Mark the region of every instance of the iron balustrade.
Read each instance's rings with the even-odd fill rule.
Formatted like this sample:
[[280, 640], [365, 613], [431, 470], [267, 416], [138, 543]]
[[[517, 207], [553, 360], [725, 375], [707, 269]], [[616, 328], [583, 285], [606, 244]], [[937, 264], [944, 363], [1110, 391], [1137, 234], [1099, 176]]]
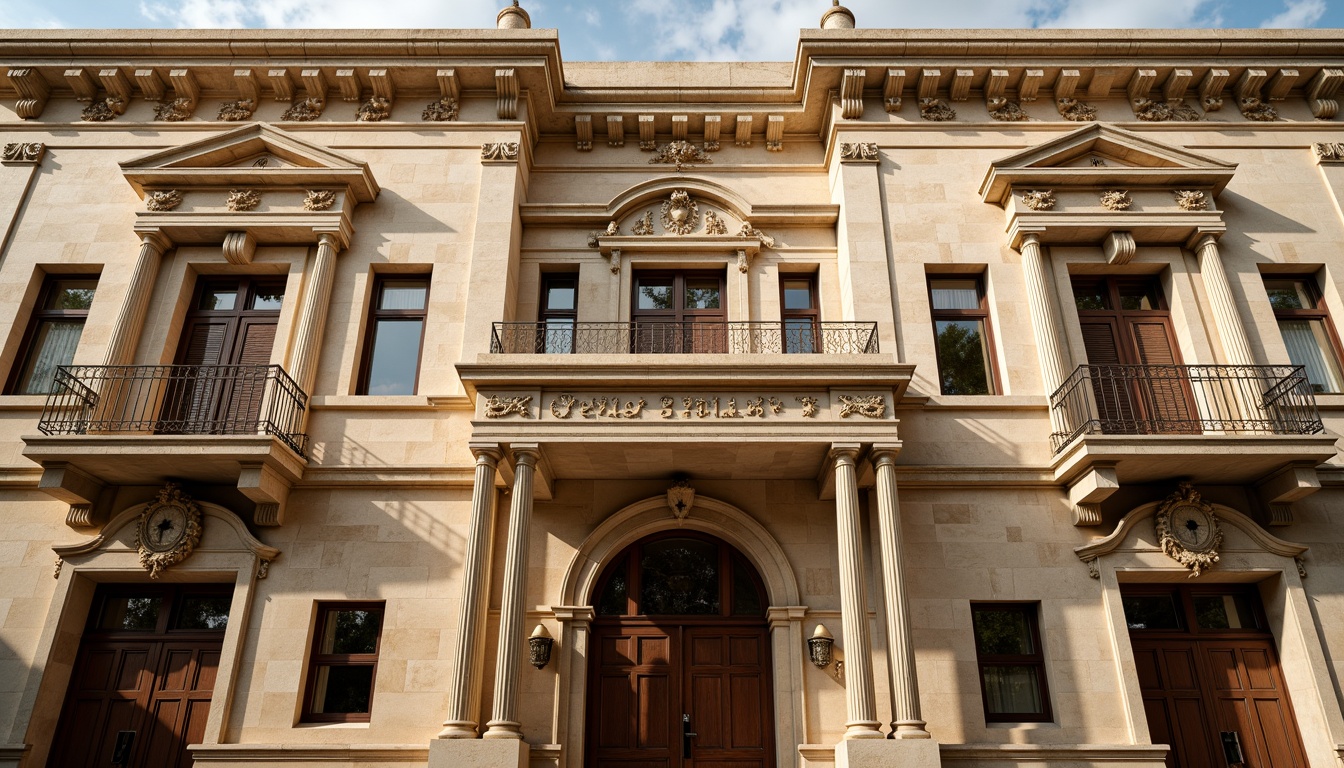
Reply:
[[1190, 365], [1080, 365], [1051, 396], [1053, 421], [1052, 448], [1057, 453], [1081, 435], [1248, 434], [1315, 434], [1324, 429], [1311, 386], [1301, 366]]
[[95, 434], [273, 435], [301, 456], [306, 452], [307, 435], [301, 432], [308, 397], [279, 365], [182, 365], [128, 366], [62, 366], [56, 372], [54, 388], [48, 397], [37, 429], [46, 435]]
[[491, 353], [514, 354], [797, 354], [815, 353], [838, 354], [872, 354], [878, 352], [877, 324], [873, 322], [816, 322], [804, 319], [779, 322], [757, 321], [681, 321], [575, 322], [571, 321], [497, 322], [493, 324]]

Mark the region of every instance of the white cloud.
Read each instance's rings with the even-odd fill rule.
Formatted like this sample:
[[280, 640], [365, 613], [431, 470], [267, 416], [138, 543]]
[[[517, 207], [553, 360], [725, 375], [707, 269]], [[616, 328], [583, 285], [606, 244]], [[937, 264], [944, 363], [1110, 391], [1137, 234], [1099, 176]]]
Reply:
[[1325, 0], [1286, 0], [1286, 9], [1280, 13], [1262, 23], [1261, 28], [1298, 28], [1314, 26], [1326, 12], [1327, 8]]
[[1210, 0], [1126, 0], [1120, 3], [1113, 0], [1070, 0], [1061, 4], [1057, 10], [1041, 19], [1039, 26], [1059, 28], [1162, 28], [1217, 27], [1223, 23], [1215, 3]]
[[387, 28], [494, 28], [497, 11], [503, 4], [497, 0], [456, 0], [450, 4], [425, 2], [418, 0], [282, 0], [141, 0], [140, 12], [149, 22], [183, 28], [217, 28], [240, 27], [362, 29]]

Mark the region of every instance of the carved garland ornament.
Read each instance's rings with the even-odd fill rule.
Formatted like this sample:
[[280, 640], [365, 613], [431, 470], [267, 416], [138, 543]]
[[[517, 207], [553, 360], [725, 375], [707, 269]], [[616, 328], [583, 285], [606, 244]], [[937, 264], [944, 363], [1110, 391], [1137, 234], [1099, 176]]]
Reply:
[[678, 171], [682, 170], [684, 165], [696, 163], [712, 164], [712, 160], [706, 152], [683, 140], [678, 140], [670, 143], [661, 149], [649, 160], [649, 164], [675, 164]]
[[1065, 119], [1076, 122], [1088, 122], [1096, 120], [1097, 108], [1074, 98], [1058, 98], [1057, 103], [1057, 108], [1059, 112]]
[[1155, 529], [1162, 551], [1177, 562], [1191, 570], [1190, 578], [1195, 578], [1220, 560], [1219, 549], [1223, 540], [1223, 534], [1211, 505], [1201, 499], [1200, 494], [1187, 483], [1181, 483], [1176, 491], [1163, 502], [1155, 516]]
[[1153, 122], [1176, 121], [1199, 121], [1202, 116], [1193, 108], [1184, 104], [1174, 104], [1170, 102], [1161, 102], [1146, 98], [1134, 99], [1132, 104], [1135, 115], [1139, 120]]
[[706, 234], [715, 235], [727, 235], [727, 227], [725, 222], [714, 210], [707, 210], [705, 216], [705, 228]]
[[257, 107], [256, 101], [250, 99], [241, 99], [237, 100], [222, 102], [218, 110], [217, 119], [221, 121], [242, 121], [251, 119]]
[[1100, 202], [1102, 206], [1112, 211], [1119, 211], [1128, 210], [1132, 205], [1132, 199], [1128, 191], [1118, 190], [1110, 190], [1102, 193], [1100, 197]]
[[459, 109], [458, 101], [450, 97], [443, 97], [427, 105], [422, 112], [422, 120], [438, 122], [453, 121], [457, 120]]
[[167, 190], [165, 191], [154, 191], [148, 192], [145, 198], [146, 208], [151, 211], [170, 211], [178, 207], [183, 201], [182, 194], [177, 190]]
[[1173, 193], [1177, 204], [1182, 210], [1189, 211], [1203, 211], [1208, 209], [1208, 201], [1204, 192], [1196, 190], [1178, 190]]
[[228, 210], [236, 212], [249, 211], [253, 210], [259, 206], [261, 200], [260, 195], [257, 191], [248, 189], [242, 190], [231, 190], [226, 201], [226, 206]]
[[331, 190], [308, 190], [303, 205], [305, 211], [324, 211], [329, 209], [334, 205], [336, 198], [335, 192]]
[[169, 483], [159, 493], [157, 500], [149, 504], [139, 517], [136, 533], [136, 545], [141, 565], [148, 571], [152, 579], [157, 579], [161, 571], [184, 560], [190, 556], [200, 541], [202, 533], [202, 515], [199, 506], [174, 483]]
[[516, 161], [519, 155], [520, 147], [519, 142], [499, 142], [497, 143], [486, 143], [482, 145], [482, 149], [481, 156], [482, 160], [509, 161]]
[[858, 143], [842, 143], [840, 146], [842, 160], [853, 161], [877, 161], [879, 157], [878, 145], [874, 142], [860, 142]]
[[307, 122], [315, 120], [321, 116], [324, 105], [324, 100], [313, 98], [306, 98], [293, 104], [282, 113], [281, 119], [287, 121]]
[[1023, 193], [1021, 197], [1022, 203], [1027, 207], [1035, 211], [1041, 211], [1053, 209], [1056, 203], [1056, 199], [1053, 190], [1031, 190]]
[[697, 202], [690, 197], [689, 193], [683, 190], [676, 190], [671, 193], [670, 199], [661, 205], [661, 221], [665, 230], [680, 235], [691, 234], [699, 225], [699, 210]]
[[1329, 142], [1327, 143], [1317, 143], [1313, 144], [1313, 150], [1319, 161], [1344, 161], [1344, 143], [1336, 142]]
[[941, 99], [933, 98], [923, 98], [918, 101], [922, 119], [933, 121], [948, 121], [956, 119], [956, 111]]
[[1277, 110], [1271, 105], [1255, 97], [1247, 97], [1239, 99], [1239, 106], [1244, 117], [1254, 121], [1269, 122], [1277, 120], [1278, 116]]
[[886, 401], [882, 395], [877, 395], [862, 397], [843, 395], [839, 395], [838, 399], [841, 405], [839, 416], [843, 419], [855, 414], [872, 419], [879, 419], [884, 417], [886, 409]]
[[1031, 119], [1018, 102], [1011, 101], [1002, 97], [998, 97], [987, 100], [987, 109], [992, 119], [1007, 122], [1027, 121]]
[[533, 398], [529, 396], [522, 396], [506, 397], [492, 396], [486, 401], [484, 413], [487, 418], [496, 419], [515, 414], [525, 418], [531, 418], [527, 406]]
[[774, 248], [776, 245], [776, 240], [753, 226], [750, 221], [744, 221], [737, 236], [745, 238], [759, 238], [765, 247]]
[[45, 144], [38, 142], [32, 142], [22, 143], [16, 142], [4, 145], [3, 153], [0, 157], [4, 162], [39, 162], [45, 150]]
[[177, 98], [170, 101], [161, 102], [157, 104], [154, 111], [156, 120], [167, 122], [178, 122], [188, 120], [192, 115], [194, 104], [193, 99], [183, 98]]
[[654, 234], [652, 219], [652, 211], [648, 211], [632, 226], [632, 234], [638, 236], [649, 236]]
[[378, 122], [388, 119], [391, 115], [392, 104], [391, 100], [384, 97], [374, 96], [360, 105], [356, 112], [356, 120], [364, 122]]

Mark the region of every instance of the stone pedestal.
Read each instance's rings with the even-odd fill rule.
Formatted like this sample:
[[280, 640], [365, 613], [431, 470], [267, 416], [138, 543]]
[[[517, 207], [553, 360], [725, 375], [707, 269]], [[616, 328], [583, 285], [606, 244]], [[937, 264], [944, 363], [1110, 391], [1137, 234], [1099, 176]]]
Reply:
[[[941, 763], [938, 743], [931, 739], [848, 739], [837, 744], [835, 748], [835, 768], [941, 768]], [[431, 766], [434, 765], [431, 754]]]
[[530, 752], [528, 743], [519, 739], [435, 739], [429, 743], [428, 768], [528, 768]]

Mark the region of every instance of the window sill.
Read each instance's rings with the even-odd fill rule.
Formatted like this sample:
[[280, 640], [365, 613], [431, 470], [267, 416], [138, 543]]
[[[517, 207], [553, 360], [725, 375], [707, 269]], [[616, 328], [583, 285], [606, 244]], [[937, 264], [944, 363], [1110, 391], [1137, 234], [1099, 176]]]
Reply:
[[992, 722], [986, 723], [986, 728], [993, 729], [1001, 729], [1006, 730], [1010, 729], [1017, 730], [1059, 729], [1063, 726], [1054, 721], [1042, 722], [1031, 722]]
[[1315, 395], [1318, 408], [1322, 410], [1344, 410], [1344, 394], [1334, 393], [1328, 394], [1319, 394]]
[[6, 395], [0, 396], [0, 411], [7, 410], [43, 410], [49, 395]]
[[472, 406], [469, 398], [458, 396], [437, 396], [417, 395], [395, 396], [348, 395], [344, 396], [316, 396], [310, 399], [309, 406], [314, 410], [471, 410]]
[[294, 725], [294, 728], [303, 729], [368, 729], [371, 722], [365, 721], [363, 722], [300, 722]]
[[925, 408], [1019, 410], [1049, 410], [1049, 401], [1045, 396], [1007, 395], [938, 395], [926, 395], [922, 404], [910, 402], [913, 398], [903, 400], [900, 407], [911, 406]]

